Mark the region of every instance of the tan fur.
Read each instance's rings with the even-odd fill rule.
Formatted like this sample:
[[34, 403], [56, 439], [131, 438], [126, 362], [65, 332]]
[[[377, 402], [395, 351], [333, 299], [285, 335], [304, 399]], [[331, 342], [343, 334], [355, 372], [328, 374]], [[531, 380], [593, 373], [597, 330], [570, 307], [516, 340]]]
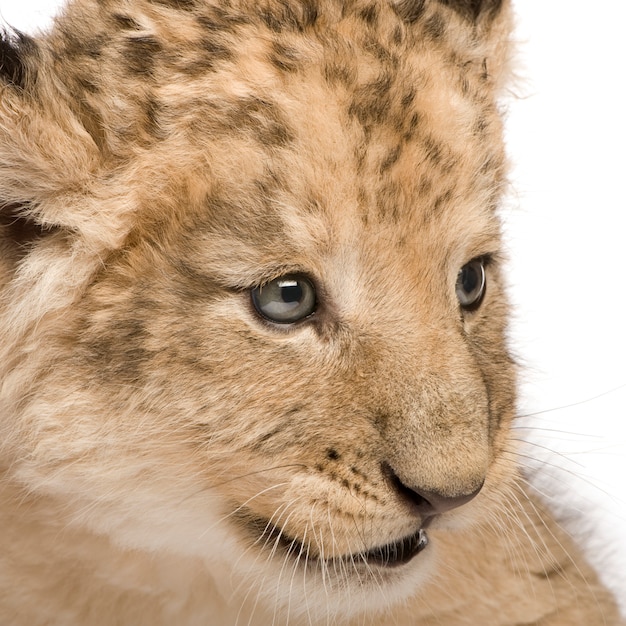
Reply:
[[[506, 303], [497, 208], [506, 182], [498, 99], [509, 72], [510, 7], [499, 2], [280, 0], [74, 0], [48, 35], [9, 47], [0, 76], [0, 328], [0, 623], [8, 626], [281, 624], [556, 625], [621, 623], [612, 598], [519, 474], [511, 423], [515, 412], [515, 368], [506, 348]], [[293, 272], [315, 282], [318, 302], [314, 315], [290, 326], [262, 320], [251, 303], [250, 290]], [[388, 568], [368, 561], [367, 551], [415, 533], [423, 524], [430, 544], [406, 564]], [[460, 268], [477, 257], [487, 259], [487, 292], [476, 310], [461, 310], [454, 290]], [[415, 508], [419, 493], [459, 499], [479, 489], [468, 504], [432, 517]]]

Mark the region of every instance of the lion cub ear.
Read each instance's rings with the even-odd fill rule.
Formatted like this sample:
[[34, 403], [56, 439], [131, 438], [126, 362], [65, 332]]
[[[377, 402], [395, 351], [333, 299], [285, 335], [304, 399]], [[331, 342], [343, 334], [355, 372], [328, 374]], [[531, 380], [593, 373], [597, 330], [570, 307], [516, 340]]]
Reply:
[[101, 166], [101, 155], [97, 145], [80, 118], [72, 108], [71, 97], [64, 89], [63, 83], [56, 74], [51, 56], [38, 40], [16, 31], [10, 32], [0, 29], [0, 224], [6, 224], [0, 231], [5, 238], [13, 234], [21, 239], [38, 236], [61, 229], [79, 233], [86, 227], [87, 213], [93, 211], [86, 200], [94, 180], [94, 175]]
[[[395, 11], [404, 21], [414, 27], [422, 30], [421, 36], [439, 36], [446, 31], [470, 37], [472, 44], [464, 47], [467, 62], [480, 65], [486, 78], [496, 97], [501, 95], [505, 86], [509, 84], [512, 78], [510, 34], [512, 14], [510, 0], [398, 0], [394, 4]], [[444, 17], [443, 12], [449, 14]]]
[[0, 31], [0, 76], [4, 82], [21, 87], [25, 87], [27, 69], [24, 57], [27, 53], [28, 48], [32, 47], [33, 43], [31, 38], [17, 31], [12, 39], [6, 32]]

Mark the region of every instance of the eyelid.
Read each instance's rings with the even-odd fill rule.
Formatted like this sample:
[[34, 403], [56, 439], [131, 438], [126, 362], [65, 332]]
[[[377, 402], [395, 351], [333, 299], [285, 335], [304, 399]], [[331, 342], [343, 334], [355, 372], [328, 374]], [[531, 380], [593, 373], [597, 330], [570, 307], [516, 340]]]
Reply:
[[317, 281], [313, 275], [307, 270], [299, 266], [281, 266], [259, 271], [256, 277], [248, 279], [237, 286], [238, 290], [248, 290], [256, 288], [260, 288], [274, 281], [283, 277], [302, 277], [309, 281], [317, 290]]

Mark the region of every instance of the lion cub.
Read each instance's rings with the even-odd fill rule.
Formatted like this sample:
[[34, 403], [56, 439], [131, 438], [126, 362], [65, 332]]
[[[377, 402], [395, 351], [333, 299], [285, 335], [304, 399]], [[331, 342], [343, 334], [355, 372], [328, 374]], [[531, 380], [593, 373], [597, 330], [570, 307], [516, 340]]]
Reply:
[[497, 98], [507, 77], [510, 7], [502, 0], [72, 0], [49, 33], [35, 39], [16, 33], [3, 35], [0, 53], [0, 623], [7, 626], [370, 624], [417, 625], [614, 625], [620, 623], [613, 599], [520, 476], [511, 422], [515, 414], [515, 368], [506, 346], [506, 316], [498, 208], [507, 176]]

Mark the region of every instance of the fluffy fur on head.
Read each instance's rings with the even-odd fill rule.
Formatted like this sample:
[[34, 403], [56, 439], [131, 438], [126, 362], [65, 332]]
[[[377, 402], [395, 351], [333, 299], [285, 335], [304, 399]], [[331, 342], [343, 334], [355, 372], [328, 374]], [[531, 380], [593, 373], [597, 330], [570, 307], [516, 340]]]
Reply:
[[497, 208], [506, 176], [497, 97], [508, 74], [509, 3], [477, 0], [261, 0], [73, 0], [46, 36], [3, 35], [0, 47], [0, 500], [0, 623], [20, 625], [331, 623], [509, 624], [617, 623], [612, 600], [518, 478], [510, 426], [515, 410], [515, 370], [506, 346], [506, 314]]

